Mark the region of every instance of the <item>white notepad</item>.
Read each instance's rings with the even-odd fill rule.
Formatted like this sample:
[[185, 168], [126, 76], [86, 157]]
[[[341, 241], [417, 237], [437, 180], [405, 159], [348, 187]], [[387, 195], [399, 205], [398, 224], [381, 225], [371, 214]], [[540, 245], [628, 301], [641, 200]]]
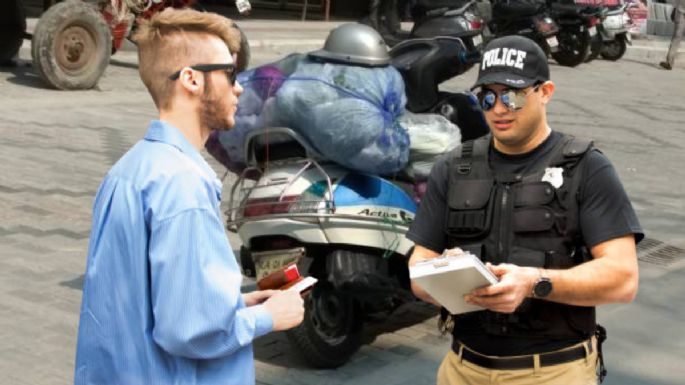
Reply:
[[498, 279], [482, 262], [478, 257], [470, 253], [464, 253], [460, 251], [455, 255], [444, 255], [437, 258], [421, 262], [410, 267], [410, 278], [414, 281], [452, 314], [457, 314], [484, 309], [480, 306], [469, 304], [463, 300], [463, 296], [478, 288], [497, 283]]

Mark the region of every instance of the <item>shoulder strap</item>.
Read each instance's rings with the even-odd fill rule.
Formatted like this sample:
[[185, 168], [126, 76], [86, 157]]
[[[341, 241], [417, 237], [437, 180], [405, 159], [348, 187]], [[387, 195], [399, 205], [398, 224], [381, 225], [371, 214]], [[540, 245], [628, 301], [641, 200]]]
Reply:
[[475, 179], [485, 175], [490, 175], [488, 160], [488, 154], [490, 142], [490, 134], [476, 139], [465, 142], [454, 150], [450, 162], [450, 179], [453, 175], [459, 177], [466, 177], [470, 179]]
[[587, 153], [594, 148], [594, 142], [591, 140], [583, 138], [578, 138], [571, 135], [562, 134], [563, 136], [562, 140], [563, 144], [560, 153], [557, 149], [557, 153], [553, 155], [550, 165], [557, 167], [563, 167], [567, 169], [573, 168], [583, 157]]

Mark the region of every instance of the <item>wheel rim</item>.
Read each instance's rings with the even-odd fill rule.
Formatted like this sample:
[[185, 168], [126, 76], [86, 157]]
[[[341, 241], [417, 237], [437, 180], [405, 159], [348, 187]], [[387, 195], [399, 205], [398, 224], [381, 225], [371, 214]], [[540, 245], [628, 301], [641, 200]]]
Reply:
[[348, 331], [349, 327], [349, 313], [350, 309], [346, 300], [332, 290], [321, 290], [312, 292], [309, 299], [310, 303], [310, 310], [309, 315], [312, 323], [317, 334], [331, 345], [336, 345], [344, 341], [345, 335]]
[[604, 46], [605, 51], [605, 55], [612, 57], [615, 57], [619, 55], [621, 49], [620, 44], [612, 41], [613, 42], [606, 43], [605, 48]]
[[563, 45], [564, 50], [571, 53], [572, 56], [576, 56], [581, 54], [583, 45], [579, 37], [578, 33], [574, 33], [568, 32], [563, 34], [564, 37], [562, 41], [560, 38], [560, 45], [564, 44]]
[[89, 64], [94, 61], [97, 54], [97, 40], [94, 34], [86, 27], [78, 25], [72, 25], [63, 29], [59, 34], [55, 40], [55, 57], [58, 64], [63, 71], [70, 75], [77, 75], [90, 65]]

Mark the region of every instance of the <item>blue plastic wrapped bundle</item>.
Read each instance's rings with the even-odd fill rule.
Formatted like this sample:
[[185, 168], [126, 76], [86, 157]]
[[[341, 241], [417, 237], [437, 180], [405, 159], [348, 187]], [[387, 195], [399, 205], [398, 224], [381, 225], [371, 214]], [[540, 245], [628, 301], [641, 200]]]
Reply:
[[[392, 67], [374, 68], [315, 62], [302, 55], [291, 55], [279, 61], [241, 74], [238, 79], [245, 89], [239, 100], [235, 126], [232, 130], [211, 135], [207, 145], [208, 151], [233, 172], [240, 172], [245, 166], [244, 141], [246, 134], [254, 129], [272, 126], [288, 126], [303, 135], [321, 153], [330, 159], [346, 167], [360, 171], [377, 174], [390, 174], [399, 171], [406, 165], [409, 154], [409, 137], [405, 129], [397, 123], [397, 119], [404, 111], [406, 100], [403, 81], [398, 71]], [[220, 158], [213, 153], [220, 147], [226, 152]]]
[[[375, 174], [391, 174], [403, 168], [408, 159], [408, 148], [409, 140], [405, 130], [401, 126], [387, 127], [385, 118], [374, 109], [369, 109], [369, 103], [363, 100], [352, 98], [346, 98], [321, 104], [312, 109], [313, 124], [311, 129], [299, 129], [303, 134], [310, 138], [319, 151], [335, 162], [352, 169]], [[375, 131], [363, 129], [366, 127], [377, 127]], [[330, 129], [316, 129], [316, 127], [330, 127]], [[393, 126], [397, 122], [389, 121]], [[341, 111], [347, 112], [342, 115]]]
[[371, 68], [308, 61], [300, 64], [283, 85], [276, 96], [277, 113], [294, 129], [307, 138], [317, 150], [333, 161], [351, 169], [376, 174], [389, 174], [401, 170], [407, 163], [409, 151], [409, 138], [407, 132], [397, 123], [397, 119], [404, 111], [406, 100], [403, 81], [399, 73], [393, 67]]

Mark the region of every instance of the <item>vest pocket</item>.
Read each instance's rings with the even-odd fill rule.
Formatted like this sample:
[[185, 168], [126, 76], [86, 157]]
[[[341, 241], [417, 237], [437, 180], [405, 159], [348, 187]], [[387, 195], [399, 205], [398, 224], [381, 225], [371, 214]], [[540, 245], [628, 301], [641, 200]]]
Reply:
[[456, 238], [471, 238], [481, 236], [489, 232], [491, 225], [493, 208], [494, 180], [490, 179], [484, 180], [457, 180], [454, 185], [449, 189], [448, 202], [449, 208], [447, 222], [447, 232], [452, 236]]
[[537, 232], [548, 231], [552, 229], [555, 223], [555, 215], [548, 207], [536, 207], [534, 208], [521, 208], [514, 211], [512, 223], [514, 232], [519, 233]]
[[515, 207], [528, 206], [538, 206], [550, 204], [553, 200], [555, 196], [555, 188], [550, 183], [541, 181], [539, 182], [535, 182], [520, 184], [516, 186], [514, 196], [514, 203]]

